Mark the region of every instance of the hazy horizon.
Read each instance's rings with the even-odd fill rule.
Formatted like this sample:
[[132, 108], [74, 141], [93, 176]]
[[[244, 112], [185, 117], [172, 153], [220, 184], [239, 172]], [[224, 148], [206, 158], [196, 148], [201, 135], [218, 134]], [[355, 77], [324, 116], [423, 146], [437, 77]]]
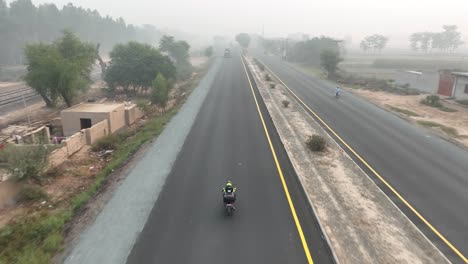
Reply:
[[70, 2], [77, 6], [98, 10], [101, 15], [109, 15], [115, 18], [121, 17], [128, 23], [140, 25], [145, 24], [151, 24], [161, 29], [168, 29], [178, 30], [189, 34], [207, 37], [215, 35], [223, 35], [232, 36], [237, 33], [242, 32], [263, 34], [267, 37], [277, 37], [299, 32], [313, 36], [325, 35], [337, 38], [351, 36], [353, 45], [357, 44], [364, 36], [376, 33], [382, 34], [390, 37], [389, 48], [402, 47], [408, 47], [408, 38], [411, 33], [425, 31], [442, 31], [442, 25], [456, 24], [462, 33], [462, 38], [466, 41], [468, 34], [468, 24], [465, 17], [468, 9], [468, 2], [453, 0], [440, 1], [430, 0], [418, 0], [410, 1], [396, 0], [390, 1], [350, 0], [329, 0], [325, 2], [317, 2], [298, 0], [291, 0], [287, 2], [259, 0], [252, 2], [245, 0], [241, 0], [234, 2], [223, 2], [211, 0], [177, 0], [158, 2], [143, 0], [126, 1], [104, 0], [32, 0], [34, 4], [54, 3], [60, 7]]

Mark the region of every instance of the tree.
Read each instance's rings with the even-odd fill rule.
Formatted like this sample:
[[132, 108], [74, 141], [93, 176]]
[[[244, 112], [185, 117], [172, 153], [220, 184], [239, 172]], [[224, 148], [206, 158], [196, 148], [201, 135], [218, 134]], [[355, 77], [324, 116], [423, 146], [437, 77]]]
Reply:
[[329, 78], [335, 77], [338, 66], [339, 63], [344, 60], [340, 57], [339, 51], [327, 49], [321, 52], [320, 57], [321, 61], [321, 65], [326, 71]]
[[46, 168], [48, 164], [48, 155], [50, 151], [46, 147], [42, 145], [36, 146], [22, 146], [8, 145], [5, 149], [0, 152], [0, 166], [7, 170], [16, 180], [31, 180], [39, 181], [42, 174]]
[[24, 80], [40, 95], [49, 107], [55, 106], [58, 98], [62, 98], [67, 106], [71, 106], [78, 92], [86, 90], [91, 81], [89, 76], [95, 59], [95, 50], [93, 44], [82, 42], [71, 32], [65, 31], [62, 37], [52, 44], [32, 44], [27, 46], [25, 50], [27, 62], [27, 73]]
[[159, 47], [161, 51], [169, 53], [173, 46], [175, 41], [173, 36], [164, 35], [161, 39], [159, 43]]
[[185, 41], [175, 41], [174, 37], [165, 35], [161, 38], [159, 45], [160, 50], [167, 53], [171, 58], [175, 60], [177, 64], [182, 64], [188, 62], [189, 53], [190, 45]]
[[152, 83], [152, 89], [151, 100], [153, 104], [159, 104], [161, 108], [165, 109], [168, 100], [169, 94], [169, 87], [167, 82], [163, 75], [159, 73]]
[[249, 46], [251, 38], [250, 37], [247, 33], [241, 33], [237, 35], [236, 36], [235, 38], [239, 45], [245, 49]]
[[365, 52], [367, 52], [370, 48], [369, 44], [370, 46], [370, 44], [364, 40], [362, 40], [360, 44], [360, 48]]
[[458, 27], [455, 25], [444, 25], [443, 27], [444, 31], [440, 33], [436, 34], [438, 35], [438, 44], [440, 49], [444, 51], [451, 52], [452, 52], [458, 48], [463, 42], [461, 39], [461, 33], [457, 31]]
[[175, 41], [174, 37], [165, 35], [160, 41], [160, 45], [159, 46], [161, 51], [165, 52], [175, 61], [177, 72], [177, 79], [186, 79], [191, 76], [192, 70], [192, 66], [189, 61], [189, 53], [190, 45], [185, 41]]
[[60, 9], [56, 5], [52, 4], [33, 5], [30, 0], [14, 0], [8, 7], [5, 0], [0, 0], [0, 64], [22, 64], [24, 57], [24, 49], [26, 44], [38, 42], [50, 43], [61, 36], [61, 32], [65, 29], [73, 30], [80, 39], [97, 43], [101, 43], [101, 48], [104, 52], [108, 52], [112, 48], [115, 43], [124, 43], [131, 40], [152, 43], [156, 43], [163, 34], [152, 25], [136, 26], [126, 24], [122, 18], [114, 19], [108, 16], [103, 17], [95, 10], [86, 9], [69, 4]]
[[285, 50], [287, 51], [286, 57], [290, 60], [297, 62], [319, 65], [320, 63], [320, 55], [322, 51], [326, 49], [330, 49], [334, 51], [339, 52], [339, 48], [336, 40], [328, 37], [323, 36], [318, 38], [318, 37], [303, 41], [298, 42], [293, 44], [292, 47], [287, 46], [287, 43], [284, 43]]
[[386, 46], [388, 42], [388, 37], [378, 34], [373, 34], [375, 35], [368, 36], [366, 37], [362, 40], [360, 45], [363, 50], [372, 49], [372, 50], [381, 52]]
[[119, 44], [114, 47], [110, 54], [111, 61], [104, 78], [110, 89], [114, 90], [120, 87], [127, 93], [131, 93], [135, 94], [140, 92], [146, 92], [152, 85], [155, 76], [156, 76], [160, 73], [170, 79], [175, 78], [176, 72], [175, 66], [168, 56], [163, 55], [155, 48], [149, 45], [135, 42], [130, 42], [126, 44]]
[[207, 57], [211, 57], [213, 54], [213, 48], [214, 47], [210, 46], [206, 48], [204, 52], [204, 55]]
[[415, 51], [419, 50], [420, 46], [420, 44], [422, 37], [422, 33], [418, 32], [412, 34], [409, 39], [410, 41], [410, 45], [411, 49]]
[[429, 52], [430, 50], [435, 48], [445, 52], [452, 52], [464, 43], [461, 39], [461, 34], [458, 30], [458, 27], [455, 25], [444, 25], [443, 27], [444, 31], [440, 32], [419, 32], [413, 33], [410, 37], [411, 48], [416, 51], [420, 49], [425, 52]]

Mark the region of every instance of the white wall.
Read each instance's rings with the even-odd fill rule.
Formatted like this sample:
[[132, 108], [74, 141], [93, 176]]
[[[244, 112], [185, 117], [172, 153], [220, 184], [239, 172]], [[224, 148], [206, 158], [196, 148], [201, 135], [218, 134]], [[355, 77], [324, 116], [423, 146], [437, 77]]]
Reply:
[[458, 100], [468, 99], [468, 93], [465, 93], [465, 86], [468, 85], [468, 77], [462, 76], [456, 76], [454, 83], [453, 96]]

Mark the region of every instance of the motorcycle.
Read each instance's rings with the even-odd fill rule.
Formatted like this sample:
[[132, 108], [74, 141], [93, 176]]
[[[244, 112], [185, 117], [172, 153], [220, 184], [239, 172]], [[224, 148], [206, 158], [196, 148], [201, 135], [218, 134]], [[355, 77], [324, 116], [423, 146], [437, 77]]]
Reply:
[[234, 212], [237, 209], [234, 207], [234, 203], [236, 199], [236, 194], [232, 192], [228, 192], [224, 193], [223, 191], [223, 201], [225, 209], [225, 211], [227, 216], [232, 216]]
[[234, 208], [233, 204], [229, 203], [225, 203], [225, 208], [227, 217], [228, 216], [232, 216], [234, 212], [235, 208]]

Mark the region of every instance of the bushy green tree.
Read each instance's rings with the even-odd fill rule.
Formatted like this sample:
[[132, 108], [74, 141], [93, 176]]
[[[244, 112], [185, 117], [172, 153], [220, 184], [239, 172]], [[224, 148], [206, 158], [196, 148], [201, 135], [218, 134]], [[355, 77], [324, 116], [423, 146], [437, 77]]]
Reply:
[[159, 73], [152, 83], [152, 87], [151, 100], [153, 104], [157, 104], [163, 108], [163, 110], [166, 106], [168, 100], [169, 94], [169, 86], [167, 81], [164, 76], [160, 73]]
[[185, 41], [176, 41], [173, 36], [168, 36], [166, 35], [161, 38], [159, 45], [160, 50], [167, 53], [175, 62], [175, 66], [177, 71], [176, 75], [177, 79], [182, 80], [189, 78], [193, 70], [192, 66], [189, 60], [189, 53], [190, 45]]
[[152, 85], [154, 79], [159, 73], [172, 79], [175, 78], [176, 70], [174, 65], [170, 58], [162, 54], [155, 48], [149, 45], [135, 42], [128, 42], [130, 43], [116, 45], [110, 54], [111, 61], [104, 78], [110, 88], [113, 90], [120, 87], [127, 93], [131, 93], [146, 92]]
[[336, 40], [328, 37], [323, 36], [321, 37], [317, 37], [307, 40], [298, 42], [293, 44], [289, 47], [287, 42], [283, 43], [287, 52], [286, 56], [288, 60], [315, 65], [319, 65], [321, 61], [320, 58], [322, 51], [327, 49], [339, 52], [339, 48]]
[[210, 46], [206, 48], [204, 52], [204, 55], [207, 57], [211, 57], [213, 54], [213, 48], [214, 47]]
[[90, 82], [90, 74], [95, 58], [95, 50], [94, 45], [81, 41], [71, 32], [65, 31], [62, 37], [52, 44], [31, 44], [26, 47], [25, 51], [27, 62], [27, 73], [25, 77], [27, 84], [37, 91], [49, 107], [55, 106], [58, 98], [62, 98], [67, 105], [71, 106], [75, 97], [79, 92], [87, 89]]
[[240, 46], [244, 48], [248, 48], [249, 45], [251, 40], [250, 35], [246, 33], [239, 33], [235, 38], [237, 42], [238, 42]]
[[166, 52], [169, 56], [175, 60], [176, 64], [182, 64], [188, 62], [190, 45], [185, 41], [181, 40], [179, 41], [175, 41], [174, 37], [165, 35], [161, 38], [160, 42], [159, 47], [161, 51]]
[[365, 51], [372, 49], [372, 50], [381, 52], [386, 46], [389, 40], [389, 38], [383, 35], [377, 34], [373, 34], [375, 35], [368, 36], [363, 39], [360, 44], [361, 49]]
[[0, 152], [0, 166], [7, 170], [12, 176], [15, 180], [31, 180], [40, 181], [42, 174], [46, 168], [48, 164], [48, 155], [50, 151], [44, 146], [22, 146], [8, 145], [5, 149]]
[[338, 67], [338, 64], [343, 60], [340, 56], [339, 52], [334, 50], [326, 49], [327, 50], [323, 50], [320, 56], [321, 61], [321, 65], [325, 70], [327, 73], [328, 78], [332, 78], [336, 76], [336, 72]]

